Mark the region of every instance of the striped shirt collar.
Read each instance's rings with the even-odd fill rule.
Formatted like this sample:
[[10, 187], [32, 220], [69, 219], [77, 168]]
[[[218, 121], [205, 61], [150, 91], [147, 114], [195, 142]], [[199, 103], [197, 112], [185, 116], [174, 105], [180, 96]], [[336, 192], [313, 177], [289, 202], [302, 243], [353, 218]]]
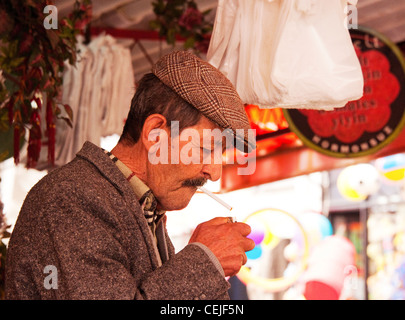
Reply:
[[115, 156], [111, 152], [104, 150], [104, 151], [117, 166], [120, 171], [122, 172], [126, 179], [130, 184], [144, 212], [145, 217], [149, 225], [152, 229], [153, 234], [156, 226], [155, 225], [160, 218], [164, 215], [166, 211], [156, 209], [157, 205], [157, 201], [155, 197], [149, 187], [137, 177], [133, 171], [131, 170]]

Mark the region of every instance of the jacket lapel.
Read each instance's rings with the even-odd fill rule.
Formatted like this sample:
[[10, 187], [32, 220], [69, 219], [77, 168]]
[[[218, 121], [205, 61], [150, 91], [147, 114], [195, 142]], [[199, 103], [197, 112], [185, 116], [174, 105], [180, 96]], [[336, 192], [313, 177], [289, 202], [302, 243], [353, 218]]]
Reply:
[[157, 268], [161, 265], [158, 256], [157, 258], [156, 246], [154, 242], [153, 236], [145, 218], [142, 210], [129, 182], [127, 181], [122, 173], [103, 150], [90, 142], [85, 142], [81, 150], [77, 153], [77, 157], [84, 159], [90, 162], [99, 170], [100, 174], [112, 184], [122, 196], [127, 204], [128, 208], [133, 214], [143, 235], [143, 238], [148, 248], [148, 252], [151, 262], [153, 270]]

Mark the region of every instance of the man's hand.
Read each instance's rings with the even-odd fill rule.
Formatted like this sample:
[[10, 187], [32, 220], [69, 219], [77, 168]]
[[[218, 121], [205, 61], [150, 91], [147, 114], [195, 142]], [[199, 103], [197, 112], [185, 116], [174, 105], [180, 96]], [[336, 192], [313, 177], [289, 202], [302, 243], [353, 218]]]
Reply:
[[255, 246], [254, 241], [246, 237], [251, 231], [250, 226], [244, 223], [230, 223], [228, 218], [224, 217], [218, 217], [206, 222], [199, 224], [191, 236], [189, 243], [196, 242], [202, 243], [211, 250], [220, 262], [226, 276], [233, 276], [240, 270], [241, 266], [247, 262], [247, 258], [245, 252], [252, 250]]

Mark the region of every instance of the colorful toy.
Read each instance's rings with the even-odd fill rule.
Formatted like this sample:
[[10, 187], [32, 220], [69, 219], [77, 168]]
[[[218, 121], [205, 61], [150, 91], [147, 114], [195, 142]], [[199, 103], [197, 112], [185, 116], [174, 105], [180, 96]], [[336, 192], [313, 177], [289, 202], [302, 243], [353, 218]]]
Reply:
[[376, 192], [380, 186], [378, 173], [376, 169], [373, 165], [369, 164], [356, 164], [358, 165], [349, 166], [342, 170], [338, 177], [337, 184], [338, 189], [342, 196], [351, 201], [362, 201], [366, 199], [370, 195]]
[[397, 154], [381, 158], [376, 160], [375, 165], [378, 171], [385, 181], [389, 183], [399, 183], [403, 181], [405, 177], [405, 154]]
[[[272, 279], [259, 276], [251, 271], [248, 264], [242, 267], [237, 276], [244, 284], [252, 283], [264, 289], [269, 292], [277, 292], [288, 288], [295, 283], [305, 269], [309, 253], [309, 243], [308, 236], [304, 228], [298, 219], [291, 214], [279, 209], [265, 209], [253, 213], [243, 221], [251, 226], [252, 232], [249, 237], [256, 242], [256, 246], [254, 250], [247, 252], [248, 258], [252, 260], [258, 259], [267, 251], [271, 250], [277, 246], [282, 239], [300, 239], [300, 245], [296, 244], [292, 241], [289, 245], [285, 247], [284, 255], [290, 263], [282, 277]], [[301, 248], [298, 247], [302, 244]]]

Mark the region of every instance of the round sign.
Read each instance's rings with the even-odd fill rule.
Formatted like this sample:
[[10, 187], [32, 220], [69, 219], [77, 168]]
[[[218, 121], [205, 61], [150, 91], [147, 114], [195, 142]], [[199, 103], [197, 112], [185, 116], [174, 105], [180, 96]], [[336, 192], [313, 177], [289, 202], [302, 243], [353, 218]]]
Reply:
[[305, 145], [321, 153], [335, 157], [356, 157], [369, 155], [374, 153], [388, 144], [400, 133], [405, 123], [405, 61], [399, 48], [384, 36], [372, 30], [365, 28], [351, 30], [351, 37], [362, 68], [364, 79], [364, 94], [362, 98], [356, 101], [350, 101], [344, 107], [329, 111], [298, 109], [285, 109], [284, 114], [289, 124], [290, 129], [300, 138]]

